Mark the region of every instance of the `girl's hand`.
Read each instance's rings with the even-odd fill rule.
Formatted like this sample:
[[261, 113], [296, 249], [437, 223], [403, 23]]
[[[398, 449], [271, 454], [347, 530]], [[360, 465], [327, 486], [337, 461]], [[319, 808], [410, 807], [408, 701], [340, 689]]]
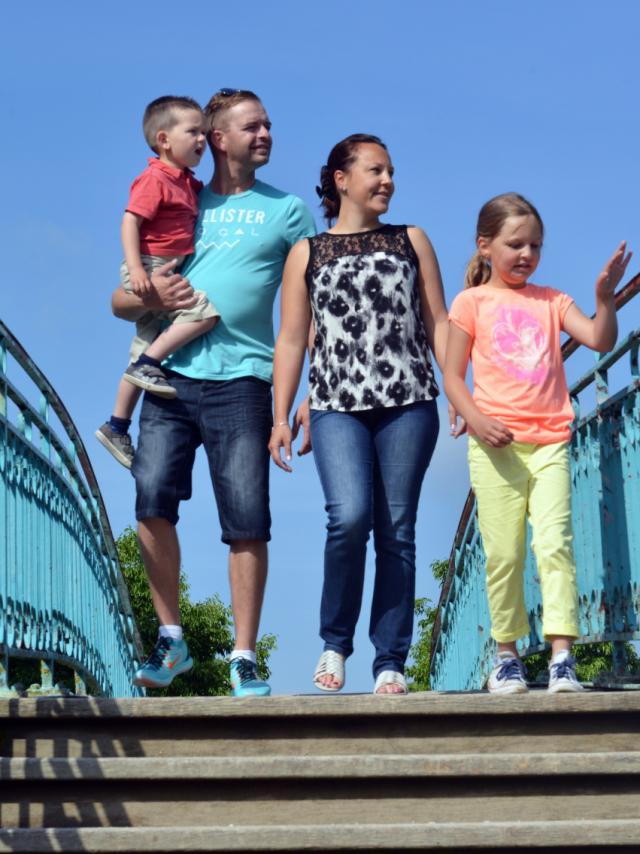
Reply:
[[614, 254], [606, 264], [596, 281], [596, 298], [600, 300], [605, 300], [610, 299], [613, 295], [617, 286], [623, 277], [629, 262], [632, 256], [632, 252], [626, 252], [626, 240], [622, 242]]
[[489, 446], [498, 448], [507, 446], [514, 440], [514, 436], [507, 427], [497, 420], [480, 414], [470, 425], [478, 439]]
[[281, 458], [281, 448], [284, 448], [286, 461], [290, 461], [292, 457], [292, 431], [288, 424], [277, 424], [272, 427], [271, 435], [268, 447], [273, 462], [284, 471], [291, 472], [292, 468]]

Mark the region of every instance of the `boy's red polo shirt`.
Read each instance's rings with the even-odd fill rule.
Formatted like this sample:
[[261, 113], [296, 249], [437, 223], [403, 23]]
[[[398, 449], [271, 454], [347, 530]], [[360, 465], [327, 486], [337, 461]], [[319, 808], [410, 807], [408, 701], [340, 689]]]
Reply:
[[140, 228], [140, 250], [142, 254], [154, 255], [168, 258], [177, 255], [187, 255], [194, 252], [194, 228], [198, 210], [198, 194], [203, 185], [189, 169], [179, 169], [152, 157], [147, 168], [133, 181], [126, 210], [144, 218]]

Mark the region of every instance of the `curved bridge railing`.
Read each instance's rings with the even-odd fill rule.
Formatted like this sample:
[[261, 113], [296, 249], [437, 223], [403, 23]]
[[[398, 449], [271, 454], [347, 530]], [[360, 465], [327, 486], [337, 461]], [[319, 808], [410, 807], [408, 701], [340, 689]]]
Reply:
[[85, 681], [99, 694], [122, 697], [141, 694], [130, 682], [141, 657], [141, 646], [104, 505], [87, 453], [69, 414], [48, 381], [5, 325], [0, 325], [0, 693], [9, 692], [11, 661], [26, 657], [42, 661], [43, 691], [52, 689], [54, 663], [62, 663], [75, 669], [77, 690], [83, 691]]
[[[582, 642], [613, 641], [621, 663], [625, 641], [640, 638], [640, 376], [638, 359], [640, 328], [626, 337], [612, 352], [599, 358], [594, 367], [569, 389], [576, 414], [571, 449], [574, 549], [578, 573], [579, 607]], [[490, 635], [490, 623], [485, 584], [485, 558], [477, 522], [473, 493], [469, 493], [456, 534], [432, 636], [431, 685], [434, 690], [477, 690], [483, 686], [491, 668], [495, 647]], [[540, 586], [532, 553], [529, 546], [525, 570], [525, 598], [529, 619], [528, 653], [540, 652], [546, 646], [542, 635]], [[614, 364], [622, 365], [629, 358], [630, 382], [614, 393], [609, 391], [608, 374]], [[636, 277], [617, 293], [616, 302], [618, 310], [640, 291], [640, 275]], [[588, 389], [595, 390], [595, 409], [583, 417], [580, 397]], [[562, 346], [565, 360], [580, 346], [570, 339]]]

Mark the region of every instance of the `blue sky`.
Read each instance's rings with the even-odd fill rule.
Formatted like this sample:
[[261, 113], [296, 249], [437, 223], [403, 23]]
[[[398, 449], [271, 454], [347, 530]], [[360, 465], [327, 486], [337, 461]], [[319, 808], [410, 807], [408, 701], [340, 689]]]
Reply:
[[[88, 447], [116, 535], [133, 522], [133, 480], [94, 441], [93, 432], [109, 414], [133, 330], [110, 315], [109, 301], [120, 263], [119, 224], [130, 181], [144, 166], [148, 155], [139, 125], [145, 104], [162, 93], [188, 94], [203, 102], [221, 86], [248, 88], [260, 93], [273, 121], [273, 158], [259, 177], [303, 197], [322, 226], [313, 187], [333, 143], [352, 132], [378, 133], [387, 143], [396, 167], [396, 191], [387, 220], [420, 225], [429, 233], [441, 263], [448, 302], [459, 291], [480, 205], [496, 193], [515, 189], [533, 199], [546, 224], [544, 255], [534, 281], [567, 290], [585, 311], [593, 311], [593, 285], [598, 271], [623, 237], [640, 252], [637, 209], [640, 125], [637, 53], [640, 7], [634, 0], [514, 3], [491, 0], [484, 2], [325, 2], [320, 6], [283, 2], [178, 7], [175, 3], [50, 4], [39, 1], [5, 9], [0, 83], [3, 103], [3, 203], [0, 214], [3, 280], [1, 316], [50, 379], [72, 415]], [[293, 476], [272, 469], [273, 536], [270, 578], [261, 629], [278, 634], [278, 650], [272, 658], [274, 691], [308, 691], [320, 646], [317, 630], [324, 531], [323, 501], [311, 457], [297, 462]], [[445, 419], [436, 453], [424, 487], [418, 529], [418, 594], [437, 597], [429, 562], [447, 556], [468, 486], [464, 442], [449, 439]], [[198, 459], [192, 501], [183, 507], [180, 526], [184, 565], [197, 600], [219, 590], [227, 602], [226, 558], [204, 459]], [[370, 691], [372, 650], [367, 635], [370, 584], [347, 676], [347, 690]], [[622, 330], [638, 325], [637, 305], [622, 311]], [[580, 354], [568, 366], [574, 379], [590, 358]], [[205, 182], [210, 177], [211, 161], [206, 154], [197, 172]]]

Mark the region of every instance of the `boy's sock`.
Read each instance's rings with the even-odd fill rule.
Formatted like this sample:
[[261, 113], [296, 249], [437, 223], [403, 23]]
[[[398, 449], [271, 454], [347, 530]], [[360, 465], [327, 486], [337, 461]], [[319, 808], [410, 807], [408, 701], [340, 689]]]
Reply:
[[147, 355], [144, 353], [139, 356], [139, 357], [134, 364], [137, 366], [146, 364], [155, 367], [160, 368], [161, 364], [161, 361]]
[[231, 661], [236, 658], [243, 658], [251, 661], [255, 666], [256, 662], [256, 655], [255, 651], [248, 650], [234, 649], [229, 656], [229, 660]]
[[131, 423], [131, 419], [121, 418], [112, 415], [109, 420], [109, 424], [113, 432], [120, 435], [125, 435], [128, 433]]
[[159, 637], [166, 637], [170, 638], [174, 640], [183, 640], [183, 634], [182, 627], [179, 625], [164, 624], [159, 626]]

